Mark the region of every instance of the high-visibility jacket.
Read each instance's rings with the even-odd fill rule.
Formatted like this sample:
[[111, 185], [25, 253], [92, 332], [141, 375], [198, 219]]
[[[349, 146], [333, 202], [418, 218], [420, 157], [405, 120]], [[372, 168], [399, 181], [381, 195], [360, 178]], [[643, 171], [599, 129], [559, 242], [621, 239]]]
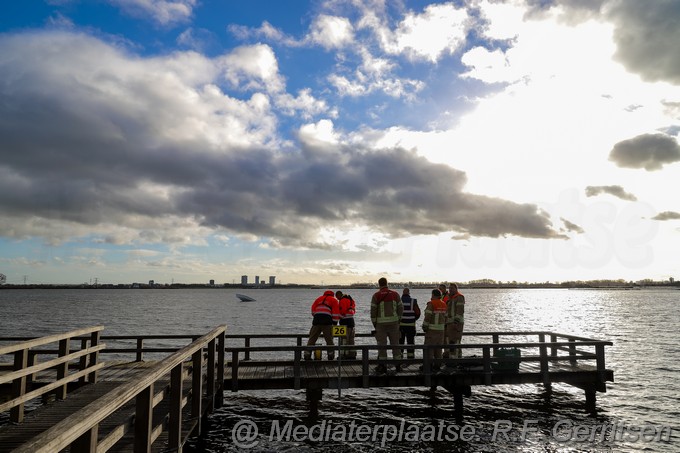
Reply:
[[454, 294], [449, 294], [443, 299], [447, 306], [447, 323], [455, 323], [464, 324], [464, 314], [465, 298], [459, 291]]
[[353, 318], [355, 314], [356, 310], [356, 305], [354, 300], [348, 295], [343, 295], [339, 301], [339, 311], [340, 319], [344, 319]]
[[324, 292], [324, 294], [316, 299], [312, 305], [311, 309], [312, 315], [314, 318], [314, 324], [332, 324], [339, 320], [340, 315], [339, 314], [338, 300], [334, 297], [334, 293], [330, 290]]
[[385, 324], [395, 322], [399, 322], [403, 313], [403, 304], [399, 295], [397, 292], [390, 290], [386, 287], [383, 287], [371, 297], [371, 320], [374, 326], [378, 324]]
[[446, 319], [447, 308], [446, 304], [440, 299], [433, 299], [427, 303], [422, 328], [426, 331], [443, 331], [445, 328], [447, 317]]
[[413, 298], [408, 295], [402, 295], [401, 298], [403, 306], [403, 312], [401, 320], [399, 325], [406, 326], [414, 326], [416, 321], [420, 316], [420, 310], [417, 305], [417, 300]]

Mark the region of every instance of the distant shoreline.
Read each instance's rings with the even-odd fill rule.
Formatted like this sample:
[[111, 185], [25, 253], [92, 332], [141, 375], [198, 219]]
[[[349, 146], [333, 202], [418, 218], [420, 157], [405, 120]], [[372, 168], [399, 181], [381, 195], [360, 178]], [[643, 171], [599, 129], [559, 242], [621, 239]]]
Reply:
[[[256, 285], [225, 284], [221, 285], [199, 284], [154, 284], [154, 285], [134, 283], [132, 284], [100, 284], [96, 285], [80, 284], [8, 284], [0, 285], [0, 290], [25, 289], [83, 289], [87, 290], [106, 289], [167, 289], [241, 289], [248, 290], [271, 289], [338, 289], [342, 290], [363, 289], [378, 289], [372, 285], [308, 285], [298, 284]], [[643, 284], [593, 284], [585, 282], [564, 282], [562, 283], [516, 283], [510, 284], [498, 283], [494, 284], [488, 283], [481, 284], [475, 283], [458, 283], [459, 288], [464, 289], [568, 289], [591, 290], [628, 290], [651, 289], [680, 289], [680, 282], [650, 282]], [[397, 283], [389, 286], [395, 289], [406, 287], [414, 289], [430, 289], [436, 287], [438, 283]]]

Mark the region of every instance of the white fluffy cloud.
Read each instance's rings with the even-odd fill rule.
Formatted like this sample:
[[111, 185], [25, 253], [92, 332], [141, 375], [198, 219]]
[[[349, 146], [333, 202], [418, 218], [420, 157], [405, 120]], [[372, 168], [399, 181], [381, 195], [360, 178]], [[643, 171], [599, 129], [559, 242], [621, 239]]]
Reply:
[[435, 63], [443, 53], [452, 53], [459, 49], [465, 41], [469, 25], [468, 14], [464, 8], [459, 9], [451, 3], [437, 5], [428, 5], [421, 14], [409, 13], [400, 23], [397, 29], [386, 37], [382, 43], [386, 51], [390, 53], [405, 53], [415, 58], [425, 58]]
[[311, 26], [306, 39], [327, 49], [342, 48], [353, 42], [353, 27], [348, 18], [325, 15], [323, 14], [316, 17]]

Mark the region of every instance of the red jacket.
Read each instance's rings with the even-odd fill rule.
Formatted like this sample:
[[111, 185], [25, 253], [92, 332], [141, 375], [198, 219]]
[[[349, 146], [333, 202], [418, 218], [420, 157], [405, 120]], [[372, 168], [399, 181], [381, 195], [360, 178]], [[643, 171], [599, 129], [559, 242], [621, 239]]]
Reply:
[[348, 295], [344, 295], [339, 302], [339, 311], [341, 319], [353, 318], [355, 314], [356, 310], [356, 305], [354, 300]]
[[318, 315], [327, 315], [335, 322], [339, 320], [340, 316], [339, 311], [339, 302], [335, 297], [333, 291], [328, 290], [324, 292], [324, 294], [315, 300], [311, 308], [312, 316], [316, 317]]

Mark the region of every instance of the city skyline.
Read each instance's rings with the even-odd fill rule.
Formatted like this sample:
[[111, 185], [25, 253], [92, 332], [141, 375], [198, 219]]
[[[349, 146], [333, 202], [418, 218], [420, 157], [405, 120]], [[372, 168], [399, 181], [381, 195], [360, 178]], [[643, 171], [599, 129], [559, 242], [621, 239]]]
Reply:
[[667, 280], [680, 274], [680, 203], [676, 196], [680, 172], [680, 55], [677, 51], [679, 7], [675, 1], [602, 0], [397, 2], [339, 0], [287, 2], [255, 1], [137, 0], [28, 0], [0, 5], [0, 196], [0, 271], [10, 283], [57, 283], [157, 281], [199, 282], [225, 275], [275, 276], [286, 283], [375, 281], [384, 274], [390, 281], [466, 281], [489, 278], [505, 281], [563, 281], [600, 279]]

